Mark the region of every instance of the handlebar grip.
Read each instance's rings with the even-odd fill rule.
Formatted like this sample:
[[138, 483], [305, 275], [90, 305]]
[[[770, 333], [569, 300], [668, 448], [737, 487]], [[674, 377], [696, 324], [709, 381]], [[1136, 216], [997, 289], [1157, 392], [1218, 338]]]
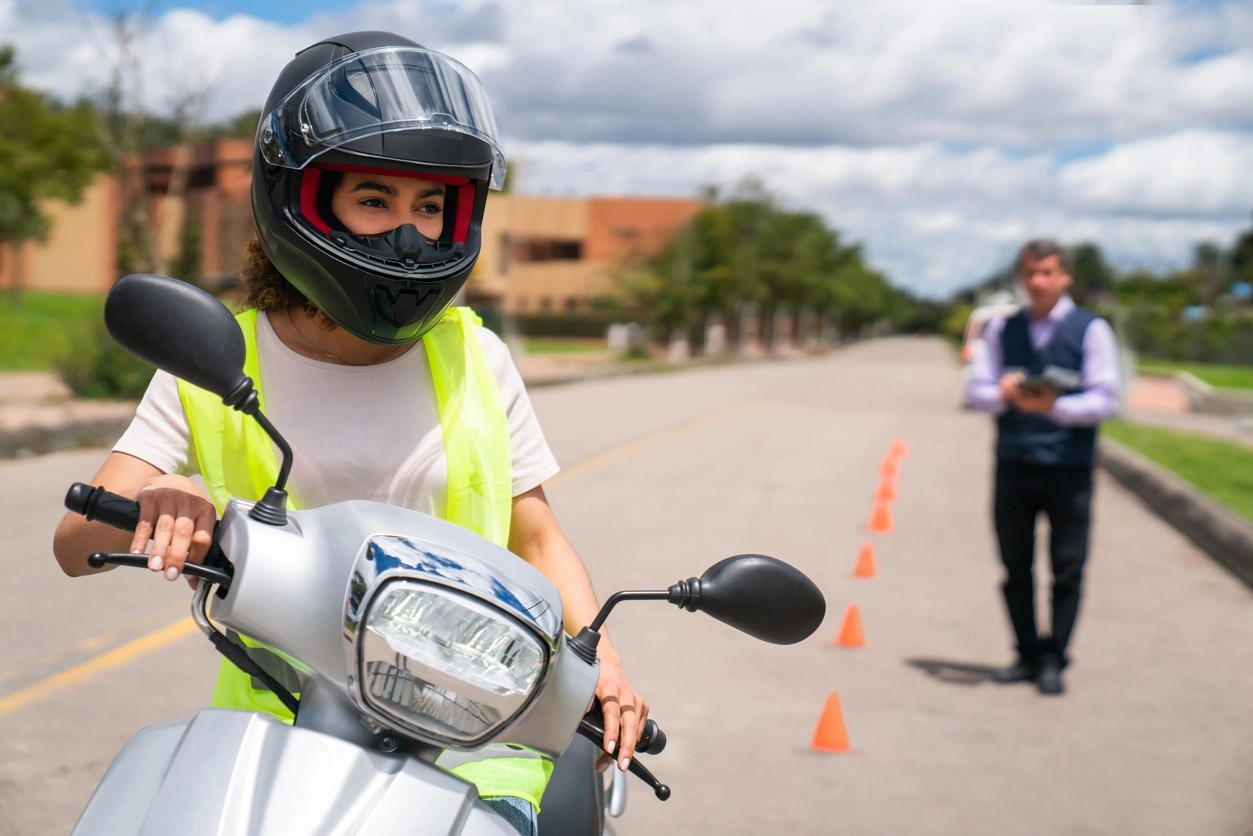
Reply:
[[652, 719], [646, 721], [644, 730], [642, 731], [636, 744], [636, 752], [657, 755], [664, 750], [667, 740], [665, 733]]
[[74, 483], [69, 489], [65, 498], [65, 507], [69, 510], [82, 515], [89, 520], [99, 521], [122, 530], [133, 532], [139, 522], [140, 514], [139, 505], [137, 501], [112, 493], [99, 486], [95, 487], [82, 483]]

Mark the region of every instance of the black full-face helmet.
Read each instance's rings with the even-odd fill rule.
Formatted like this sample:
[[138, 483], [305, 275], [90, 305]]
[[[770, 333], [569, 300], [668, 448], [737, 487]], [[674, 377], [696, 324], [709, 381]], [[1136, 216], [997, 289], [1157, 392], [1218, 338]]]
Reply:
[[[466, 281], [481, 250], [481, 223], [488, 189], [503, 186], [505, 163], [489, 103], [477, 77], [457, 61], [388, 32], [360, 32], [331, 37], [302, 51], [282, 71], [265, 104], [254, 147], [251, 195], [255, 222], [262, 247], [279, 272], [338, 325], [358, 337], [380, 345], [416, 341], [437, 322]], [[444, 229], [437, 240], [427, 240], [409, 223], [382, 235], [355, 236], [330, 213], [329, 185], [341, 171], [424, 178], [445, 184]]]

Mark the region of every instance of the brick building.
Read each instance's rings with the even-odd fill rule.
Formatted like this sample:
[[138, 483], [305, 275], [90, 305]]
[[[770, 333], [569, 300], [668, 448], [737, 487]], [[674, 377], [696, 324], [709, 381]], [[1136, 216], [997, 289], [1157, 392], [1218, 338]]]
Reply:
[[[0, 287], [11, 287], [17, 274], [26, 289], [77, 292], [105, 292], [117, 276], [119, 230], [126, 183], [145, 190], [144, 207], [155, 253], [167, 265], [178, 253], [184, 219], [194, 222], [200, 234], [200, 272], [210, 284], [227, 284], [237, 269], [240, 247], [254, 236], [249, 200], [252, 143], [245, 139], [229, 139], [154, 151], [137, 160], [129, 176], [100, 175], [78, 205], [50, 205], [53, 222], [49, 239], [42, 244], [28, 243], [0, 257]], [[676, 198], [558, 198], [495, 193], [489, 198], [484, 221], [483, 251], [466, 290], [471, 304], [488, 305], [509, 313], [574, 312], [585, 310], [590, 299], [611, 294], [613, 269], [626, 260], [654, 255], [703, 206], [699, 200]]]

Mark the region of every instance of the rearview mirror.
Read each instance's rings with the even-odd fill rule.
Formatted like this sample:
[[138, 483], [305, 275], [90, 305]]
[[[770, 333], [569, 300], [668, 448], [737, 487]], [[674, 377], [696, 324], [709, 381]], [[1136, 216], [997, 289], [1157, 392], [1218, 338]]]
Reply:
[[810, 636], [820, 625], [825, 615], [825, 598], [813, 582], [800, 571], [778, 559], [762, 555], [741, 555], [725, 559], [712, 566], [699, 578], [681, 582], [670, 588], [670, 601], [686, 609], [703, 612], [720, 621], [764, 641], [777, 644], [793, 644]]
[[286, 525], [286, 484], [292, 464], [292, 449], [259, 409], [259, 398], [252, 381], [243, 371], [246, 354], [244, 337], [232, 314], [218, 299], [193, 285], [164, 276], [134, 273], [119, 280], [110, 291], [105, 301], [105, 324], [110, 335], [126, 351], [141, 360], [220, 397], [224, 404], [252, 416], [280, 450], [282, 458], [275, 484], [248, 510], [249, 517], [271, 525]]
[[226, 399], [248, 381], [243, 372], [245, 348], [242, 334], [229, 310], [212, 295], [188, 283], [153, 274], [131, 274], [120, 279], [107, 294], [104, 311], [106, 328], [113, 339], [132, 356]]

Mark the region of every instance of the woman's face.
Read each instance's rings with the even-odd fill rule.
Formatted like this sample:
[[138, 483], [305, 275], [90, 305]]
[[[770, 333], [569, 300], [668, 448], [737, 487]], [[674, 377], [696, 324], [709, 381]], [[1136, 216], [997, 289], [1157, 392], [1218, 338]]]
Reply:
[[408, 177], [356, 172], [346, 172], [331, 198], [331, 210], [349, 231], [357, 235], [376, 235], [386, 233], [405, 224], [413, 224], [421, 235], [433, 241], [440, 237], [444, 222], [445, 186], [441, 183]]

